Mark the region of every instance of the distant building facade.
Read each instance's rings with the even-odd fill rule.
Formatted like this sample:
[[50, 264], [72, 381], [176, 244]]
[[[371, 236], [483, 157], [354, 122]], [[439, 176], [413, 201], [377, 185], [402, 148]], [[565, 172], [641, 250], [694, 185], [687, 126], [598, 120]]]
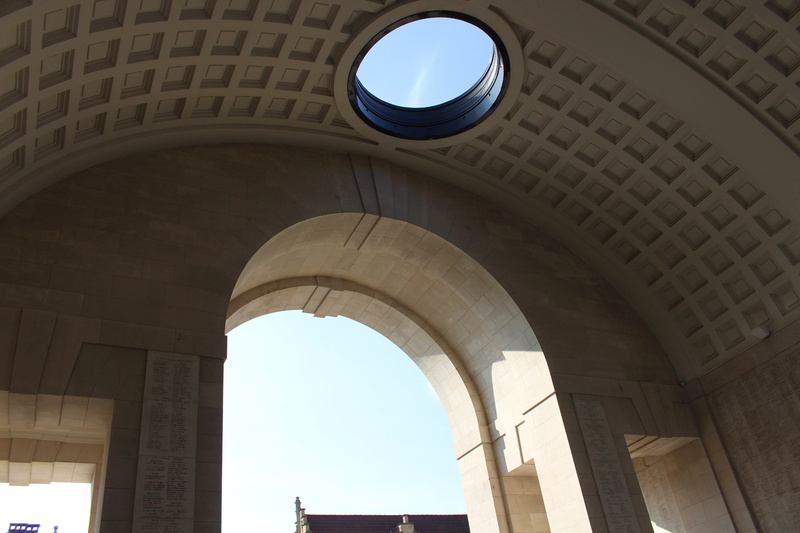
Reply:
[[359, 515], [307, 514], [302, 506], [299, 497], [295, 501], [297, 522], [295, 533], [470, 533], [467, 514], [371, 515]]

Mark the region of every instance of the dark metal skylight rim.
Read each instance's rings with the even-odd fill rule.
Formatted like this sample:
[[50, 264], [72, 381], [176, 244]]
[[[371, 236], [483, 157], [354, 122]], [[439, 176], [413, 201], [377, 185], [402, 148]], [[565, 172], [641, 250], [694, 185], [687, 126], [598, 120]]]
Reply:
[[[360, 118], [372, 127], [391, 136], [415, 140], [437, 139], [452, 136], [472, 128], [484, 120], [499, 103], [507, 87], [509, 62], [508, 55], [499, 38], [492, 29], [474, 17], [451, 11], [426, 11], [402, 19], [386, 27], [371, 39], [358, 55], [351, 68], [348, 80], [348, 97], [353, 108]], [[431, 17], [441, 17], [457, 19], [471, 24], [483, 31], [492, 39], [494, 46], [492, 57], [483, 75], [472, 87], [456, 98], [438, 105], [420, 108], [403, 107], [384, 101], [370, 93], [357, 78], [357, 71], [364, 57], [375, 43], [393, 30], [405, 24]]]

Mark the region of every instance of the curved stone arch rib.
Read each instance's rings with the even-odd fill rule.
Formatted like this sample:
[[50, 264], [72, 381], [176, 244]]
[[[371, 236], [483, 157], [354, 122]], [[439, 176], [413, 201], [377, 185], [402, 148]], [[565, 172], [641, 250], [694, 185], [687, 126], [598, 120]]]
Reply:
[[[553, 396], [553, 382], [530, 325], [502, 287], [468, 255], [440, 237], [406, 222], [364, 214], [347, 213], [321, 216], [295, 224], [276, 235], [257, 251], [242, 271], [228, 309], [226, 327], [228, 331], [247, 320], [275, 311], [298, 309], [320, 316], [344, 315], [376, 330], [398, 345], [420, 367], [441, 400], [450, 421], [472, 525], [479, 531], [504, 532], [508, 527], [501, 476], [525, 463], [532, 466], [534, 458], [524, 459], [515, 428], [523, 423], [526, 410]], [[484, 296], [494, 289], [493, 299]]]
[[450, 420], [454, 438], [455, 456], [460, 458], [481, 444], [489, 442], [488, 425], [480, 397], [466, 369], [453, 349], [443, 337], [411, 310], [383, 294], [352, 281], [319, 276], [276, 280], [249, 290], [231, 302], [227, 327], [230, 330], [247, 321], [272, 312], [288, 310], [302, 310], [318, 317], [333, 316], [344, 316], [359, 322], [382, 334], [394, 343], [410, 357], [425, 375], [438, 395]]
[[[554, 388], [546, 361], [531, 326], [508, 294], [492, 276], [465, 253], [442, 238], [412, 224], [373, 215], [347, 213], [317, 217], [294, 225], [270, 239], [253, 257], [244, 269], [234, 289], [228, 313], [228, 330], [256, 315], [288, 308], [303, 309], [321, 315], [356, 313], [347, 309], [345, 300], [322, 302], [321, 298], [334, 290], [364, 295], [399, 311], [431, 340], [407, 338], [425, 351], [432, 342], [438, 343], [443, 352], [458, 355], [454, 367], [470, 386], [466, 396], [480, 395], [480, 410], [485, 410], [487, 434], [480, 430], [469, 447], [456, 446], [463, 453], [482, 442], [489, 442], [513, 431], [523, 413], [553, 392]], [[253, 302], [264, 295], [302, 285], [314, 288], [284, 294], [283, 308], [274, 303], [260, 309]], [[397, 337], [391, 340], [405, 349], [406, 339]], [[509, 372], [512, 358], [516, 365], [516, 372]], [[371, 312], [366, 304], [356, 312]]]

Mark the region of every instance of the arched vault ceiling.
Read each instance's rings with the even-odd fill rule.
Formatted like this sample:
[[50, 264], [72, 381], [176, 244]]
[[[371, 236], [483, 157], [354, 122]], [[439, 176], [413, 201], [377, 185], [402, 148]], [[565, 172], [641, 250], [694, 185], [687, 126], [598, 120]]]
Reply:
[[800, 37], [797, 31], [800, 2], [789, 0], [737, 2], [722, 0], [592, 0], [463, 2], [422, 0], [424, 5], [469, 10], [488, 20], [506, 20], [521, 53], [511, 67], [518, 90], [508, 96], [503, 112], [454, 142], [415, 145], [364, 134], [364, 125], [354, 124], [333, 80], [350, 43], [379, 16], [404, 4], [375, 0], [76, 0], [57, 3], [7, 0], [1, 3], [0, 68], [0, 212], [5, 212], [41, 188], [78, 170], [107, 159], [169, 145], [244, 141], [292, 143], [379, 156], [465, 187], [546, 228], [610, 279], [648, 320], [684, 377], [701, 375], [755, 342], [749, 330], [760, 325], [775, 329], [791, 324], [800, 314], [800, 200]]

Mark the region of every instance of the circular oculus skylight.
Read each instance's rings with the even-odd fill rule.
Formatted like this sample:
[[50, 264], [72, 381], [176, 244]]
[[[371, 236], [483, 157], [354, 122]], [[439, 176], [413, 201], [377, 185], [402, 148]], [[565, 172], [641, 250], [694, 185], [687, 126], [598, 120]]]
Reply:
[[498, 39], [491, 30], [475, 19], [461, 14], [448, 12], [426, 12], [404, 18], [388, 27], [370, 40], [356, 59], [350, 74], [348, 92], [351, 104], [358, 115], [374, 128], [393, 136], [410, 139], [436, 139], [460, 133], [480, 123], [498, 103], [506, 85], [507, 56]]

